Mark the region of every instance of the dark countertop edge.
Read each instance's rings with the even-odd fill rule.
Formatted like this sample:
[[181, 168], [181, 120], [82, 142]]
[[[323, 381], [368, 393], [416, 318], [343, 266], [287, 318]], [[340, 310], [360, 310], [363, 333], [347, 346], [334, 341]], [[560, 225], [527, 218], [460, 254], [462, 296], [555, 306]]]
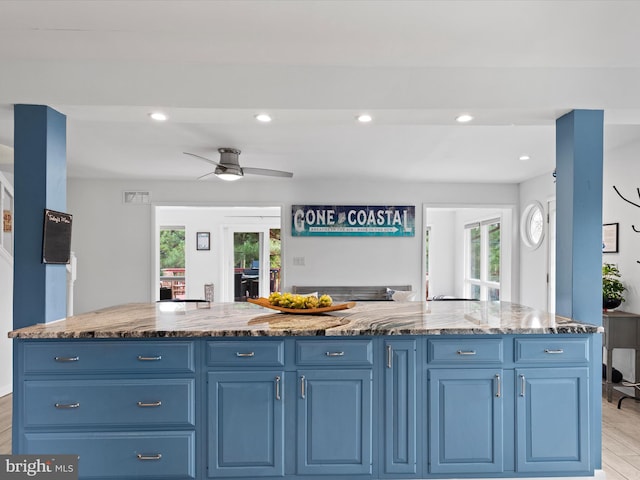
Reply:
[[240, 337], [297, 337], [306, 336], [335, 337], [342, 336], [346, 337], [365, 336], [429, 336], [464, 335], [543, 335], [566, 334], [593, 334], [602, 332], [602, 327], [584, 324], [577, 326], [562, 326], [551, 328], [511, 329], [489, 328], [468, 329], [460, 328], [424, 330], [404, 330], [400, 329], [382, 330], [369, 329], [363, 330], [276, 330], [238, 330], [216, 331], [185, 331], [181, 330], [161, 331], [133, 331], [107, 332], [103, 331], [83, 332], [52, 332], [46, 335], [41, 333], [9, 333], [9, 338], [20, 339], [83, 339], [100, 338], [104, 339], [131, 338], [139, 339], [152, 338], [209, 338]]

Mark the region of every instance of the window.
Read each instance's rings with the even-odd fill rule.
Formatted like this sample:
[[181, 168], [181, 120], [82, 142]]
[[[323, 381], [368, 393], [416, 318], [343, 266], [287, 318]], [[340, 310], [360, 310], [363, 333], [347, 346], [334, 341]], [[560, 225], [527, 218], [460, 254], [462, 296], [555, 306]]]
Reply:
[[540, 246], [544, 238], [544, 214], [542, 205], [538, 202], [534, 202], [529, 205], [525, 209], [522, 216], [521, 233], [522, 239], [526, 246], [534, 250]]
[[160, 227], [160, 236], [159, 240], [160, 252], [160, 300], [168, 299], [185, 298], [185, 231], [184, 227]]
[[465, 225], [465, 276], [464, 285], [466, 297], [481, 300], [496, 301], [500, 299], [501, 236], [501, 223], [499, 218], [481, 222]]

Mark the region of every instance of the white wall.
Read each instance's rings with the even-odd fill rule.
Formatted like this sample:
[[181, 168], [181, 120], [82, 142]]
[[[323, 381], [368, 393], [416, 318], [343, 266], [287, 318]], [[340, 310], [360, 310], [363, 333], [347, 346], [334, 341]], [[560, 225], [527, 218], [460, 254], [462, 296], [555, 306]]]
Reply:
[[[640, 208], [626, 202], [614, 191], [613, 185], [630, 201], [640, 204], [640, 195], [637, 190], [640, 186], [640, 163], [637, 158], [640, 153], [640, 143], [635, 143], [624, 148], [609, 152], [605, 159], [603, 177], [603, 223], [619, 223], [619, 253], [611, 253], [603, 254], [603, 263], [613, 263], [618, 265], [622, 276], [622, 280], [627, 289], [625, 295], [626, 301], [617, 309], [629, 312], [640, 314], [640, 263], [640, 233], [634, 232], [632, 225], [640, 231]], [[613, 356], [613, 366], [622, 371], [624, 378], [630, 380], [635, 378], [635, 367], [633, 350], [615, 349]]]
[[[68, 179], [68, 211], [74, 215], [72, 247], [78, 258], [78, 271], [75, 296], [75, 314], [115, 304], [152, 301], [152, 208], [148, 205], [126, 205], [122, 203], [122, 190], [150, 190], [153, 202], [168, 205], [278, 205], [283, 207], [283, 287], [288, 290], [292, 285], [317, 284], [371, 285], [411, 284], [416, 291], [423, 286], [422, 272], [423, 222], [421, 215], [416, 216], [416, 236], [411, 238], [377, 237], [291, 237], [291, 204], [369, 204], [374, 205], [413, 204], [420, 213], [423, 204], [453, 204], [516, 205], [518, 200], [518, 185], [486, 184], [446, 184], [361, 182], [350, 180], [328, 184], [318, 181], [275, 179], [256, 180], [244, 179], [237, 183], [227, 184], [215, 180], [195, 182], [105, 181]], [[293, 265], [292, 257], [305, 257], [305, 266]]]
[[[13, 257], [6, 252], [2, 251], [0, 246], [0, 396], [6, 395], [12, 391], [12, 348], [13, 344], [12, 340], [7, 337], [7, 333], [13, 329]], [[12, 187], [10, 182], [9, 175], [4, 175], [0, 172], [0, 183], [4, 183]], [[2, 221], [0, 216], [0, 226]]]
[[[548, 225], [545, 223], [544, 239], [541, 245], [534, 250], [526, 246], [518, 233], [518, 240], [520, 247], [520, 303], [542, 310], [547, 310], [547, 285], [546, 278], [548, 266]], [[524, 210], [531, 202], [536, 201], [542, 205], [546, 217], [548, 213], [548, 202], [555, 198], [555, 184], [551, 171], [520, 184], [519, 219], [515, 226], [519, 229], [519, 223]]]

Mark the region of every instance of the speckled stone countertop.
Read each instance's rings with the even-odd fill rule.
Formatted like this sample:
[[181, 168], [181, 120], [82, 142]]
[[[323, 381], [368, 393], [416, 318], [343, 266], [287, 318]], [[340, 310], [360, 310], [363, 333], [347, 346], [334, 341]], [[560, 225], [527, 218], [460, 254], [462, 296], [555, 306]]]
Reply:
[[[45, 324], [38, 324], [10, 332], [8, 337], [26, 339], [69, 338], [130, 338], [185, 337], [262, 336], [348, 336], [371, 335], [434, 335], [457, 334], [572, 334], [595, 333], [602, 331], [601, 327], [582, 323], [517, 304], [504, 302], [437, 301], [433, 302], [360, 302], [354, 308], [320, 315], [296, 315], [281, 313], [247, 303], [212, 304], [209, 308], [197, 308], [195, 304], [130, 304], [111, 307]], [[171, 312], [161, 311], [172, 306], [180, 310]]]

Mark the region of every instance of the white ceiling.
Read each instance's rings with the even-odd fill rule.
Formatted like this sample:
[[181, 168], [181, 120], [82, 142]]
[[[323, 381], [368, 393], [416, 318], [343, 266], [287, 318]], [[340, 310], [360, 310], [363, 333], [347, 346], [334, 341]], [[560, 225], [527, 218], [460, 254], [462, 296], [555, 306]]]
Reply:
[[[640, 143], [640, 1], [521, 0], [369, 1], [362, 0], [124, 1], [0, 1], [0, 144], [13, 146], [13, 103], [47, 104], [68, 116], [68, 173], [70, 177], [105, 178], [193, 179], [210, 171], [208, 164], [182, 154], [183, 150], [217, 159], [217, 147], [239, 147], [241, 165], [294, 171], [293, 180], [253, 177], [242, 180], [272, 182], [341, 177], [412, 181], [517, 182], [554, 170], [555, 159], [554, 119], [574, 108], [605, 109], [605, 152]], [[150, 121], [148, 112], [162, 109], [171, 119], [161, 124]], [[457, 125], [454, 118], [465, 111], [476, 117], [471, 124]], [[274, 117], [270, 124], [257, 124], [253, 115], [265, 111]], [[363, 111], [374, 115], [372, 124], [358, 124], [354, 117]], [[527, 162], [517, 160], [522, 153], [532, 156]]]

